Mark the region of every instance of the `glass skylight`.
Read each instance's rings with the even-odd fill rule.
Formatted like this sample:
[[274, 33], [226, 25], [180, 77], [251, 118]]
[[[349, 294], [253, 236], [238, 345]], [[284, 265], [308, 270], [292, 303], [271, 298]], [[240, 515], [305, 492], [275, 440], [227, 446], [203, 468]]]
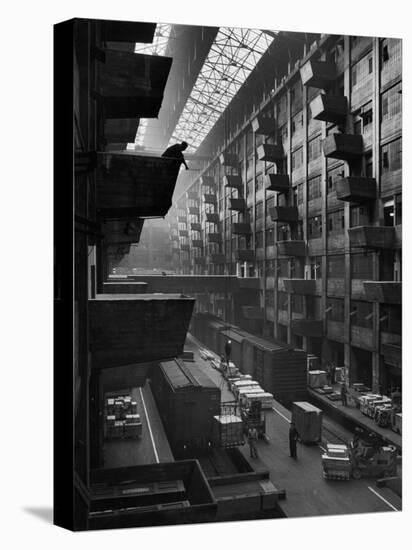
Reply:
[[[170, 144], [180, 141], [187, 141], [189, 145], [188, 152], [194, 152], [208, 134], [245, 81], [273, 40], [276, 32], [268, 34], [260, 30], [248, 29], [221, 27], [218, 32], [184, 108], [170, 140]], [[145, 53], [153, 55], [164, 55], [171, 32], [171, 25], [163, 25], [157, 24], [153, 44], [136, 44], [135, 53]], [[141, 118], [134, 145], [143, 146], [148, 120]]]
[[178, 141], [187, 141], [189, 145], [188, 152], [194, 152], [208, 134], [245, 81], [264, 53], [273, 41], [274, 37], [259, 30], [221, 27], [220, 28], [206, 60], [200, 72], [171, 138], [170, 143]]
[[135, 53], [153, 55], [165, 55], [165, 53], [169, 39], [171, 31], [172, 25], [168, 24], [157, 24], [154, 35], [153, 42], [149, 44], [145, 43], [135, 43]]

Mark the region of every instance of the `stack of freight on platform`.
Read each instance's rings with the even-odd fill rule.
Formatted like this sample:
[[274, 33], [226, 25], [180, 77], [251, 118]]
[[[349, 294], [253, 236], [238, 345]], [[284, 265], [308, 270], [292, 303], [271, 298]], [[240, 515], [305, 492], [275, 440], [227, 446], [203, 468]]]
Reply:
[[224, 414], [213, 417], [213, 441], [216, 446], [227, 448], [242, 445], [244, 442], [242, 418], [233, 414]]
[[142, 432], [142, 424], [140, 416], [137, 412], [137, 404], [130, 395], [117, 395], [115, 396], [106, 397], [105, 402], [105, 407], [106, 411], [105, 418], [105, 436], [107, 440], [126, 438], [137, 438], [141, 436]]

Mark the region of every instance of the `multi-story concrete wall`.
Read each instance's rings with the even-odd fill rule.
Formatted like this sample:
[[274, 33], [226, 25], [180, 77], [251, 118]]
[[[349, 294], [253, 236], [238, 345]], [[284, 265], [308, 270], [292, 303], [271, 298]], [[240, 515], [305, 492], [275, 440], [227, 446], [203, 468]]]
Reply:
[[[182, 196], [178, 197], [168, 217], [173, 232], [175, 271], [186, 274], [220, 274], [261, 277], [260, 308], [245, 311], [245, 315], [252, 316], [256, 332], [293, 344], [345, 368], [348, 382], [363, 382], [376, 390], [401, 385], [401, 227], [402, 219], [401, 160], [401, 92], [402, 88], [401, 41], [395, 39], [322, 35], [317, 42], [303, 48], [303, 54], [280, 81], [273, 79], [276, 85], [245, 124], [218, 146], [218, 153]], [[233, 304], [217, 295], [208, 297], [201, 306], [229, 320]], [[303, 285], [301, 279], [314, 281]]]

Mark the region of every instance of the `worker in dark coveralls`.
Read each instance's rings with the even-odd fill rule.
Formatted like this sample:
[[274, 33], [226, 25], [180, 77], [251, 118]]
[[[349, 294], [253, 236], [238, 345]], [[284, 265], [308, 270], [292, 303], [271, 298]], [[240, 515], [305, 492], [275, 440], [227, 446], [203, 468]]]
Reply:
[[290, 424], [289, 435], [289, 440], [290, 456], [295, 459], [297, 458], [297, 447], [298, 433], [293, 422]]
[[257, 450], [256, 447], [256, 443], [258, 436], [258, 435], [257, 431], [255, 427], [251, 427], [248, 431], [248, 441], [250, 449], [250, 457], [253, 458], [258, 458]]
[[336, 367], [334, 362], [331, 362], [330, 367], [330, 371], [331, 385], [333, 386], [336, 382]]
[[187, 170], [189, 169], [186, 163], [185, 159], [183, 155], [183, 151], [187, 149], [188, 145], [187, 142], [182, 141], [184, 142], [178, 143], [167, 148], [162, 155], [162, 157], [172, 158], [175, 159], [180, 160]]
[[227, 363], [229, 363], [230, 358], [231, 354], [231, 340], [228, 340], [225, 345], [225, 350], [224, 348], [225, 354], [225, 355]]
[[347, 395], [348, 391], [345, 383], [343, 383], [341, 389], [341, 395], [342, 405], [346, 407], [347, 405]]

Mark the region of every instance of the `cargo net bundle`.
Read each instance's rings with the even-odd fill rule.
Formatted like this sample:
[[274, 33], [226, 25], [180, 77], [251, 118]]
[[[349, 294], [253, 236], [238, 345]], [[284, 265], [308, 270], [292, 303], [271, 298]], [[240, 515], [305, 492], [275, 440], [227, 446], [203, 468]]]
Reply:
[[240, 408], [238, 402], [234, 401], [226, 402], [221, 404], [220, 414], [213, 417], [213, 438], [214, 446], [224, 448], [231, 448], [240, 446], [245, 444], [243, 425]]

